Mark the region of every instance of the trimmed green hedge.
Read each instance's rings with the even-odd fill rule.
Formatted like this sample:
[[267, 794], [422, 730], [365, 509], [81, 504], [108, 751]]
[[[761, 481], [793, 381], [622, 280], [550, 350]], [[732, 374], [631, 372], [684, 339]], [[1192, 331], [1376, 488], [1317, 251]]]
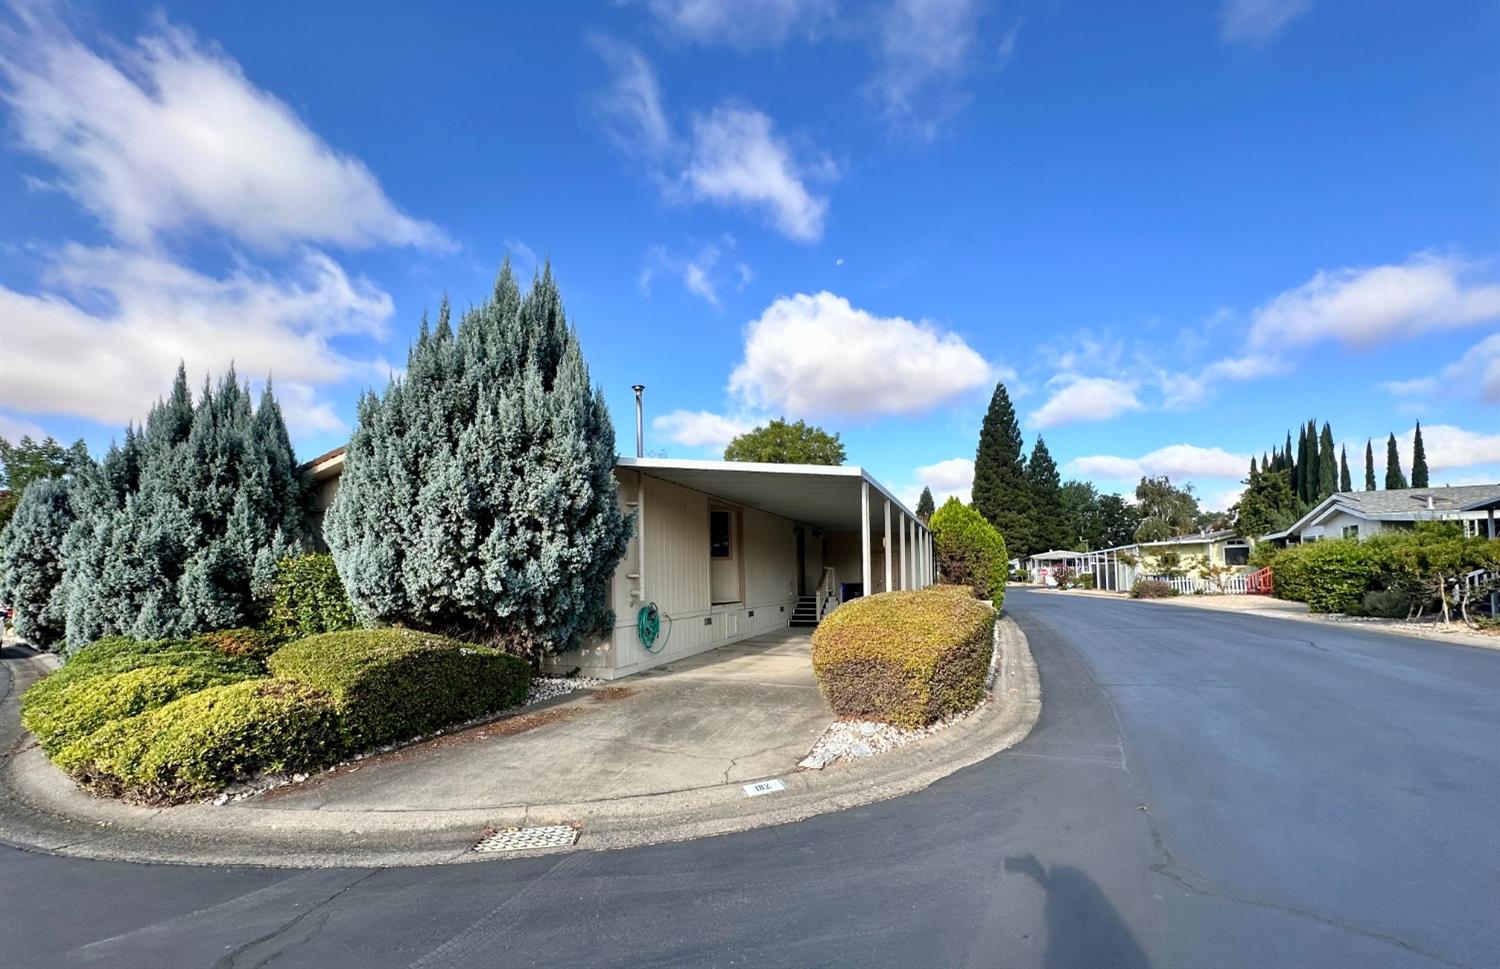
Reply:
[[343, 751], [339, 722], [331, 697], [307, 686], [270, 679], [256, 679], [202, 690], [137, 716], [113, 721], [88, 736], [65, 747], [54, 758], [55, 763], [82, 784], [99, 792], [154, 803], [172, 803], [208, 795], [228, 784], [263, 771], [281, 772], [312, 768], [337, 760]]
[[116, 720], [128, 718], [165, 705], [183, 696], [209, 687], [223, 685], [248, 678], [248, 674], [170, 665], [135, 668], [124, 672], [76, 676], [36, 695], [29, 691], [23, 698], [22, 723], [36, 735], [43, 749], [51, 754]]
[[993, 630], [997, 613], [960, 586], [938, 586], [918, 591], [893, 592], [859, 598], [842, 605], [819, 625], [812, 638], [812, 659], [820, 688], [837, 716], [881, 721], [914, 729], [974, 707], [985, 697], [985, 683], [993, 652]]
[[1362, 606], [1364, 594], [1371, 589], [1376, 577], [1373, 545], [1354, 539], [1341, 539], [1312, 542], [1291, 547], [1277, 553], [1272, 561], [1273, 593], [1277, 598], [1308, 603], [1310, 612], [1325, 613], [1356, 611]]
[[470, 645], [433, 634], [401, 629], [337, 631], [307, 638], [282, 647], [269, 658], [271, 673], [328, 692], [338, 709], [347, 741], [355, 748], [400, 740], [524, 703], [532, 672], [526, 661], [494, 649]]
[[327, 632], [351, 629], [356, 626], [355, 615], [331, 555], [326, 553], [315, 553], [282, 560], [277, 567], [272, 589], [272, 600], [267, 625], [269, 631], [284, 641], [292, 640]]
[[1008, 555], [1004, 537], [978, 512], [951, 496], [931, 517], [930, 522], [939, 574], [943, 582], [970, 587], [976, 597], [991, 600], [996, 609], [1002, 608], [1008, 569]]

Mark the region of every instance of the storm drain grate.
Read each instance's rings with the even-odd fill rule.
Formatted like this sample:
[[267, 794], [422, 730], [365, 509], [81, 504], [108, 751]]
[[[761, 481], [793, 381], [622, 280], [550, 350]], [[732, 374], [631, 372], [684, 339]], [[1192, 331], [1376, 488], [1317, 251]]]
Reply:
[[571, 846], [577, 841], [579, 830], [569, 825], [557, 825], [507, 829], [486, 835], [475, 844], [472, 851], [488, 853], [527, 849]]

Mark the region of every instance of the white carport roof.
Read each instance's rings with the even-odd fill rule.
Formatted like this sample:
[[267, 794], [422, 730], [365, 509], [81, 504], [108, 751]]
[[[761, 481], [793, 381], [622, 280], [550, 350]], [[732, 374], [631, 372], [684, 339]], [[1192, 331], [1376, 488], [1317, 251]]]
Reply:
[[884, 530], [884, 500], [891, 501], [893, 521], [900, 514], [916, 518], [894, 495], [860, 467], [620, 457], [616, 462], [619, 469], [632, 470], [729, 501], [830, 531], [861, 531], [861, 482], [870, 485], [870, 521], [873, 532]]

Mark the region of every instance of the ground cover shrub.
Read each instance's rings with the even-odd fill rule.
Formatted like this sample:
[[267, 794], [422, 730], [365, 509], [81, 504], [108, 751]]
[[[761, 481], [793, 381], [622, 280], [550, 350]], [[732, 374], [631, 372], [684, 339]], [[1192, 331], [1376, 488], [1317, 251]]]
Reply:
[[333, 700], [325, 693], [300, 684], [261, 678], [201, 690], [136, 716], [117, 720], [62, 749], [53, 760], [80, 783], [99, 792], [154, 803], [173, 803], [210, 794], [226, 785], [262, 772], [283, 772], [313, 768], [336, 760], [344, 750]]
[[414, 736], [520, 704], [526, 699], [532, 671], [527, 661], [494, 649], [470, 645], [434, 634], [405, 629], [389, 628], [325, 633], [293, 642], [274, 652], [268, 662], [273, 674], [329, 693], [339, 713], [344, 737], [354, 749]]
[[316, 553], [284, 559], [278, 564], [272, 588], [267, 630], [281, 640], [288, 641], [327, 632], [353, 629], [356, 624], [353, 610], [331, 555], [326, 553]]
[[53, 689], [34, 697], [28, 693], [24, 703], [22, 721], [25, 727], [37, 736], [43, 749], [50, 755], [116, 720], [132, 717], [165, 705], [183, 696], [209, 687], [223, 685], [248, 678], [247, 674], [169, 665], [136, 668], [123, 672], [76, 677]]
[[997, 613], [962, 587], [938, 586], [918, 591], [892, 592], [851, 600], [825, 619], [812, 636], [812, 659], [819, 687], [838, 716], [886, 722], [913, 729], [974, 707], [985, 697], [985, 682], [993, 652], [993, 628]]
[[226, 656], [246, 658], [262, 662], [284, 642], [269, 631], [251, 628], [237, 628], [195, 634], [188, 642], [206, 647]]
[[45, 677], [30, 687], [22, 697], [23, 718], [34, 705], [49, 703], [53, 694], [66, 690], [74, 683], [89, 678], [110, 676], [144, 668], [157, 667], [184, 668], [219, 677], [225, 681], [263, 675], [264, 665], [252, 657], [226, 655], [207, 645], [184, 640], [137, 640], [126, 637], [107, 637], [74, 652], [62, 668]]
[[1130, 590], [1130, 597], [1137, 599], [1151, 599], [1172, 597], [1179, 594], [1170, 583], [1164, 580], [1147, 578], [1142, 578], [1135, 581]]
[[1005, 540], [995, 528], [975, 510], [954, 498], [949, 498], [933, 515], [930, 522], [939, 574], [943, 582], [968, 586], [976, 597], [991, 600], [997, 610], [1003, 605], [1008, 562]]

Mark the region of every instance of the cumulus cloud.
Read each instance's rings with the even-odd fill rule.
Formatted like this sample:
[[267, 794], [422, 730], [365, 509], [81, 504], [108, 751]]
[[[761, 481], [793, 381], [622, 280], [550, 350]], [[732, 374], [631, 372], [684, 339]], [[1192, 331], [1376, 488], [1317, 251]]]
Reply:
[[1476, 396], [1488, 404], [1500, 404], [1500, 332], [1487, 337], [1464, 353], [1461, 357], [1432, 376], [1387, 382], [1380, 385], [1387, 391], [1400, 396], [1424, 396], [1433, 397], [1447, 395], [1462, 397]]
[[142, 247], [161, 235], [204, 227], [259, 247], [278, 247], [298, 240], [356, 248], [384, 244], [449, 247], [449, 241], [436, 226], [401, 212], [364, 163], [333, 148], [311, 131], [284, 102], [250, 82], [236, 62], [200, 43], [189, 31], [170, 26], [109, 57], [91, 50], [44, 14], [21, 16], [23, 27], [0, 33], [0, 95], [11, 108], [22, 146], [57, 166], [56, 184], [124, 241]]
[[1110, 378], [1063, 375], [1050, 382], [1053, 386], [1050, 396], [1029, 418], [1031, 424], [1038, 428], [1048, 428], [1073, 423], [1107, 420], [1128, 412], [1141, 410], [1145, 407], [1138, 398], [1135, 387], [1131, 382]]
[[914, 509], [923, 487], [930, 488], [936, 505], [940, 506], [951, 496], [967, 502], [972, 492], [974, 465], [973, 459], [955, 457], [929, 465], [921, 466], [914, 469], [916, 484], [902, 500]]
[[48, 435], [45, 430], [33, 422], [0, 412], [0, 438], [12, 443], [17, 443], [24, 437], [30, 437], [35, 440], [44, 440]]
[[1083, 476], [1114, 480], [1129, 480], [1147, 476], [1167, 476], [1173, 478], [1222, 477], [1238, 479], [1248, 473], [1249, 456], [1231, 453], [1217, 447], [1207, 448], [1185, 444], [1174, 444], [1156, 450], [1137, 458], [1108, 455], [1083, 456], [1070, 461], [1067, 466], [1069, 471]]
[[1220, 36], [1225, 43], [1258, 44], [1267, 42], [1279, 33], [1294, 19], [1307, 11], [1310, 6], [1309, 0], [1224, 0], [1220, 12]]
[[[935, 2], [928, 0], [896, 0], [888, 6], [880, 19], [878, 45], [879, 69], [868, 87], [889, 126], [895, 131], [932, 139], [943, 123], [966, 104], [970, 95], [961, 89], [961, 82], [974, 65], [978, 31], [978, 5], [970, 0]], [[1013, 55], [1019, 28], [1018, 22], [1001, 44], [1001, 54], [1005, 61]]]
[[[1429, 469], [1435, 471], [1485, 464], [1500, 463], [1500, 433], [1473, 431], [1446, 424], [1424, 425], [1422, 429], [1423, 443]], [[1402, 467], [1409, 477], [1411, 469], [1410, 458], [1414, 443], [1415, 427], [1405, 433], [1402, 443]], [[1377, 459], [1383, 458], [1384, 452], [1376, 440]]]
[[647, 0], [647, 9], [669, 35], [698, 44], [721, 44], [743, 51], [778, 47], [792, 39], [815, 39], [828, 27], [837, 11], [835, 0], [738, 0], [732, 3], [721, 0]]
[[930, 322], [878, 316], [852, 306], [848, 300], [827, 291], [779, 298], [747, 327], [743, 358], [731, 375], [729, 388], [753, 406], [801, 417], [816, 415], [868, 416], [921, 413], [987, 385], [996, 371], [956, 333], [942, 331]]
[[1500, 319], [1500, 284], [1469, 280], [1473, 267], [1457, 258], [1420, 253], [1403, 264], [1321, 271], [1302, 285], [1283, 292], [1255, 312], [1251, 328], [1251, 344], [1258, 348], [1308, 345], [1325, 340], [1332, 340], [1363, 349], [1399, 338], [1410, 338], [1435, 329], [1466, 326]]
[[333, 338], [350, 334], [379, 335], [392, 312], [391, 297], [363, 278], [351, 278], [335, 261], [317, 250], [305, 250], [292, 274], [284, 279], [246, 265], [222, 278], [194, 272], [166, 258], [121, 248], [68, 246], [58, 254], [48, 276], [49, 292], [31, 296], [0, 286], [0, 319], [3, 323], [6, 373], [0, 384], [0, 405], [23, 412], [69, 414], [115, 425], [143, 416], [181, 360], [196, 374], [223, 372], [232, 363], [246, 377], [275, 376], [289, 421], [305, 429], [330, 430], [342, 425], [327, 406], [316, 401], [314, 386], [374, 374], [375, 364], [350, 358], [335, 348]]
[[709, 447], [721, 450], [734, 438], [751, 430], [761, 421], [751, 418], [731, 417], [706, 411], [693, 411], [680, 409], [655, 417], [652, 422], [652, 428], [674, 442], [689, 447]]

